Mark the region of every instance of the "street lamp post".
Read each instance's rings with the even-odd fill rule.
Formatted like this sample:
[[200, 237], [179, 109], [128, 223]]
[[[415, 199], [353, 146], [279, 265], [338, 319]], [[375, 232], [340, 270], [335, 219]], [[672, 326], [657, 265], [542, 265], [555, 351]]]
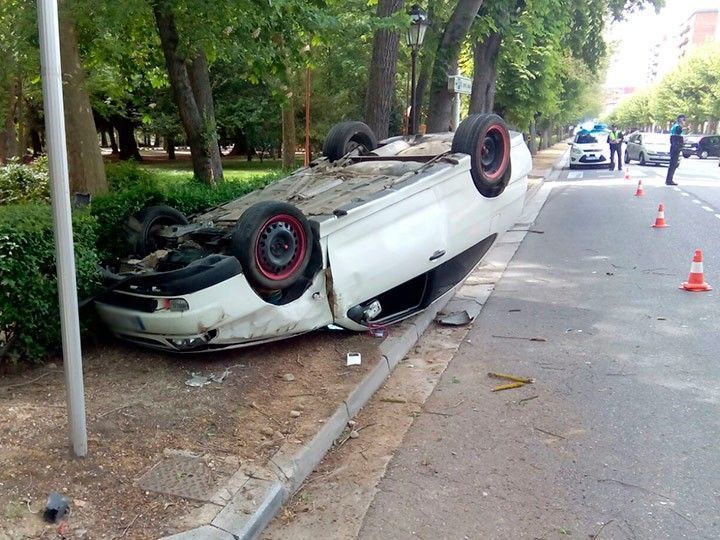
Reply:
[[411, 113], [409, 129], [409, 134], [415, 134], [417, 130], [417, 117], [416, 68], [418, 52], [423, 42], [426, 30], [429, 24], [427, 14], [418, 4], [414, 4], [411, 8], [409, 12], [411, 20], [411, 24], [407, 31], [407, 44], [411, 49], [411, 57], [412, 61], [411, 70]]

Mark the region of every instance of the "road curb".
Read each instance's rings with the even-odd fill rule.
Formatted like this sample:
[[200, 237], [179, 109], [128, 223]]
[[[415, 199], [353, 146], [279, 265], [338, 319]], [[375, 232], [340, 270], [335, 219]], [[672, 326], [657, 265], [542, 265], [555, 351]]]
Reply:
[[[343, 434], [348, 422], [363, 408], [416, 343], [440, 312], [458, 295], [462, 296], [461, 300], [469, 300], [463, 289], [464, 283], [452, 289], [421, 313], [400, 325], [391, 328], [391, 333], [379, 347], [381, 359], [348, 395], [309, 442], [298, 449], [296, 445], [285, 444], [269, 459], [268, 468], [278, 480], [271, 481], [251, 477], [209, 524], [181, 533], [163, 538], [162, 540], [253, 540], [257, 538], [282, 506], [302, 484], [324, 457], [335, 441]], [[519, 219], [527, 219], [527, 213], [537, 215], [544, 204], [550, 186], [543, 186], [544, 180], [526, 194], [525, 209]], [[515, 246], [513, 250], [501, 249], [503, 263], [509, 263], [525, 234], [518, 239], [503, 246]], [[492, 293], [494, 286], [484, 287], [481, 297], [474, 300], [482, 305]], [[534, 201], [539, 193], [545, 194], [541, 201]]]

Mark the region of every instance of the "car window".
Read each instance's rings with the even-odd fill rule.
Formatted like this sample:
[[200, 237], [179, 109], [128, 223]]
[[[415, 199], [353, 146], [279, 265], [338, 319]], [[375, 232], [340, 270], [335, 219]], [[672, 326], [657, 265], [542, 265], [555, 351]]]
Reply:
[[652, 133], [648, 133], [643, 136], [645, 144], [669, 144], [670, 140], [669, 138], [669, 134]]
[[575, 143], [582, 144], [589, 144], [598, 143], [600, 142], [599, 138], [602, 136], [600, 134], [586, 133], [578, 133], [575, 140]]

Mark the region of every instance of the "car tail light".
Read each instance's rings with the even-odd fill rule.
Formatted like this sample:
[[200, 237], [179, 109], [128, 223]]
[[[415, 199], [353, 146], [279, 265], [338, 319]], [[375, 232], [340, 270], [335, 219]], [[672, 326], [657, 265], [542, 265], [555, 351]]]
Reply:
[[189, 306], [188, 302], [184, 299], [180, 298], [176, 298], [172, 299], [161, 299], [158, 306], [158, 310], [163, 311], [180, 312], [189, 311]]

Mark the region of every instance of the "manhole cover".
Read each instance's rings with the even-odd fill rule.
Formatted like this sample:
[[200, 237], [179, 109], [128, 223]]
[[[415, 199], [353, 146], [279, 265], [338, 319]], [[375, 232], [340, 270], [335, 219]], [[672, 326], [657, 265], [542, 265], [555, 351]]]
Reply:
[[141, 489], [202, 501], [210, 501], [217, 491], [222, 478], [207, 466], [201, 459], [182, 456], [169, 456], [165, 458], [139, 479], [138, 484]]

